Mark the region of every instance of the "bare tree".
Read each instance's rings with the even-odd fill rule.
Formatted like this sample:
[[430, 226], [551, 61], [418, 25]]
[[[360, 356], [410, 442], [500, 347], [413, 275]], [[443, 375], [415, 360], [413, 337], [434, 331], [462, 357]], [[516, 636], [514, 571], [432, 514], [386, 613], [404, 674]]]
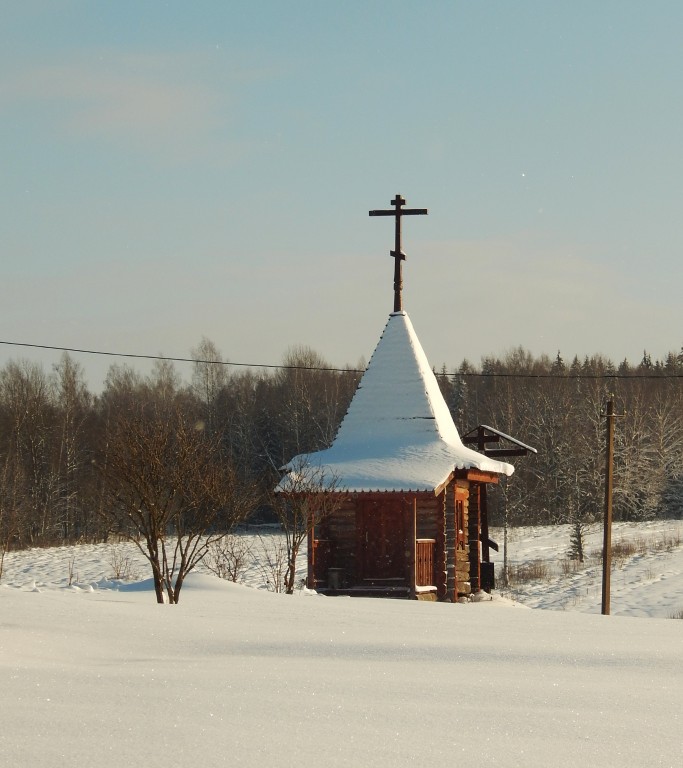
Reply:
[[86, 500], [85, 486], [90, 467], [86, 434], [86, 424], [92, 413], [92, 398], [86, 386], [82, 367], [73, 361], [68, 354], [64, 352], [59, 363], [53, 367], [53, 384], [56, 413], [55, 448], [56, 454], [54, 471], [57, 475], [55, 513], [64, 541], [75, 540], [89, 533], [89, 522], [83, 507]]
[[[283, 361], [284, 368], [276, 374], [275, 381], [280, 391], [284, 407], [278, 415], [282, 432], [287, 437], [281, 445], [285, 456], [323, 449], [330, 446], [356, 388], [358, 377], [356, 373], [351, 371], [341, 373], [330, 370], [330, 364], [310, 347], [294, 346], [288, 350]], [[277, 467], [285, 458], [274, 457], [274, 462]]]
[[304, 457], [298, 457], [288, 468], [288, 472], [279, 485], [273, 503], [275, 512], [285, 534], [287, 554], [287, 566], [284, 578], [284, 585], [286, 594], [293, 594], [295, 586], [296, 562], [301, 546], [311, 530], [335, 512], [343, 502], [345, 496], [339, 487], [338, 478], [326, 471], [324, 467], [308, 462]]
[[151, 565], [157, 602], [177, 603], [185, 578], [203, 559], [213, 544], [228, 534], [235, 524], [244, 518], [256, 502], [254, 489], [239, 481], [233, 467], [221, 459], [220, 436], [208, 436], [202, 425], [176, 402], [171, 407], [154, 401], [112, 415], [109, 422], [106, 444], [98, 464], [102, 474], [108, 501], [102, 508], [112, 531], [133, 541]]
[[229, 376], [220, 353], [213, 342], [203, 336], [200, 344], [191, 350], [191, 354], [194, 360], [192, 379], [192, 390], [198, 400], [202, 404], [209, 431], [213, 431], [217, 425], [217, 409], [219, 396], [222, 389], [228, 385]]
[[52, 514], [53, 501], [56, 497], [57, 473], [53, 471], [52, 452], [52, 440], [54, 433], [54, 405], [51, 398], [48, 380], [40, 366], [26, 361], [9, 362], [0, 375], [0, 397], [5, 411], [4, 428], [8, 440], [7, 451], [14, 466], [13, 477], [22, 476], [25, 495], [23, 502], [24, 511], [22, 529], [18, 532], [21, 546], [54, 542], [57, 527]]
[[8, 453], [5, 458], [0, 469], [0, 579], [3, 573], [5, 555], [9, 550], [13, 542], [19, 535], [22, 522], [22, 516], [25, 511], [26, 488], [21, 468], [15, 460], [13, 455]]

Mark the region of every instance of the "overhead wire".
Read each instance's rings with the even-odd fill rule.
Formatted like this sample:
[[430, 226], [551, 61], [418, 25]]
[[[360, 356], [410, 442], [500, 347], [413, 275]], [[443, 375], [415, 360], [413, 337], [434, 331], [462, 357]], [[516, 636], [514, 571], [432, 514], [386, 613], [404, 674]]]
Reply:
[[[145, 354], [116, 352], [50, 345], [0, 340], [1, 345], [61, 352], [145, 360], [253, 368], [276, 370], [298, 370], [363, 374], [365, 369], [284, 364], [253, 363]], [[436, 375], [457, 378], [544, 379], [627, 379], [631, 380], [638, 379], [683, 379], [683, 373], [645, 373], [640, 371], [631, 373], [607, 372], [598, 373], [584, 372], [572, 373], [566, 370], [559, 373], [546, 372], [540, 373], [456, 371], [449, 372], [435, 371]]]

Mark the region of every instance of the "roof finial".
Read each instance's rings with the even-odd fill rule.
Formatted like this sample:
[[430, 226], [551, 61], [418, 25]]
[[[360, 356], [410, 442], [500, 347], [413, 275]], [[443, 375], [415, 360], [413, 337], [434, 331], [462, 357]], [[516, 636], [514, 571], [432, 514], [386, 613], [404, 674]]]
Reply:
[[389, 252], [395, 260], [394, 277], [394, 312], [398, 312], [402, 311], [402, 267], [401, 263], [406, 257], [402, 250], [401, 239], [401, 217], [405, 215], [424, 215], [428, 214], [428, 209], [404, 209], [405, 201], [399, 193], [390, 203], [394, 206], [394, 210], [372, 210], [368, 212], [370, 216], [395, 216], [395, 249]]

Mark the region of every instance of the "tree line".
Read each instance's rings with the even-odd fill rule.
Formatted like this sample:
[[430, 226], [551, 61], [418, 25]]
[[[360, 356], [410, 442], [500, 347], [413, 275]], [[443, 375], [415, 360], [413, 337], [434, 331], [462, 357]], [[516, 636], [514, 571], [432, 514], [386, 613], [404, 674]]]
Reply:
[[495, 522], [501, 523], [504, 516], [514, 524], [571, 523], [578, 531], [602, 517], [604, 502], [606, 424], [604, 412], [607, 399], [613, 396], [618, 415], [615, 438], [613, 511], [616, 520], [643, 520], [655, 517], [680, 518], [683, 513], [683, 352], [668, 354], [664, 360], [653, 362], [647, 351], [637, 366], [624, 361], [619, 366], [600, 354], [566, 363], [559, 352], [554, 359], [546, 356], [535, 357], [520, 347], [501, 357], [485, 357], [477, 369], [465, 361], [452, 376], [443, 371], [437, 376], [459, 429], [466, 431], [483, 422], [537, 449], [537, 454], [511, 460], [517, 471], [493, 496]]
[[[171, 361], [157, 361], [151, 374], [145, 377], [127, 365], [112, 365], [100, 394], [88, 391], [82, 366], [66, 353], [50, 372], [27, 360], [10, 361], [0, 371], [0, 542], [3, 549], [103, 540], [116, 533], [152, 537], [201, 519], [209, 506], [220, 507], [222, 516], [198, 528], [206, 533], [220, 526], [228, 528], [245, 519], [268, 519], [278, 469], [297, 454], [322, 449], [331, 443], [361, 376], [356, 369], [333, 370], [320, 355], [305, 346], [290, 349], [278, 371], [235, 370], [223, 364], [215, 345], [205, 338], [191, 354], [195, 360], [189, 381], [184, 381]], [[505, 518], [515, 525], [567, 522], [580, 526], [599, 518], [603, 506], [605, 425], [603, 410], [607, 395], [614, 394], [619, 419], [616, 432], [614, 517], [626, 520], [682, 516], [683, 504], [683, 350], [654, 363], [646, 353], [639, 365], [615, 364], [601, 355], [565, 362], [561, 357], [535, 356], [520, 347], [500, 357], [484, 357], [478, 367], [464, 360], [456, 370], [441, 369], [436, 375], [461, 434], [485, 423], [536, 448], [539, 453], [513, 460], [517, 472], [492, 495], [493, 524]], [[146, 530], [144, 500], [167, 511], [157, 519], [164, 531]], [[172, 572], [174, 558], [193, 557], [193, 552], [166, 552]], [[160, 573], [159, 590], [166, 588]]]

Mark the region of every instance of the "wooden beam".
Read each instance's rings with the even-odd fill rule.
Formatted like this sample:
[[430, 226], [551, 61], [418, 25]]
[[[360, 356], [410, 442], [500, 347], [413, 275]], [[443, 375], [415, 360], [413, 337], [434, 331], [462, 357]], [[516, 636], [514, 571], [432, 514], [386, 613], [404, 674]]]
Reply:
[[525, 448], [487, 448], [484, 453], [488, 457], [498, 457], [521, 456], [527, 456], [530, 452]]
[[[466, 445], [478, 445], [481, 439], [476, 435], [466, 435], [461, 438], [463, 443]], [[484, 443], [495, 442], [499, 442], [501, 438], [497, 435], [486, 435], [482, 438]]]
[[458, 470], [457, 476], [462, 478], [474, 482], [493, 483], [497, 484], [499, 482], [499, 478], [498, 474], [474, 469], [468, 469], [466, 470]]

